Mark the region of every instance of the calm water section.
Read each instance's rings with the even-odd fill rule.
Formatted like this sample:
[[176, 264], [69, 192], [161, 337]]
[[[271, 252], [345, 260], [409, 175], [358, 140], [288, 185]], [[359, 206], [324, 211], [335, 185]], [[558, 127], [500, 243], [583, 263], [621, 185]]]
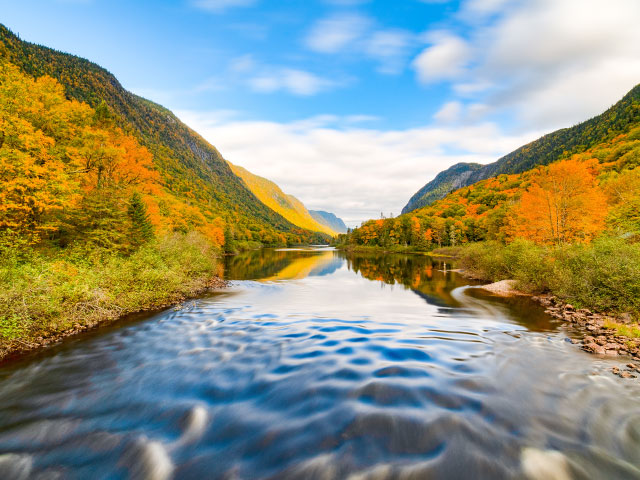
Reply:
[[6, 479], [370, 479], [495, 479], [502, 478], [571, 479], [640, 478], [640, 380], [620, 380], [608, 371], [626, 362], [587, 355], [566, 340], [571, 334], [527, 299], [506, 300], [488, 296], [454, 272], [445, 261], [422, 256], [382, 255], [349, 255], [329, 249], [258, 251], [227, 259], [226, 276], [233, 281], [230, 290], [186, 303], [181, 310], [172, 309], [107, 328], [0, 368], [0, 479]]

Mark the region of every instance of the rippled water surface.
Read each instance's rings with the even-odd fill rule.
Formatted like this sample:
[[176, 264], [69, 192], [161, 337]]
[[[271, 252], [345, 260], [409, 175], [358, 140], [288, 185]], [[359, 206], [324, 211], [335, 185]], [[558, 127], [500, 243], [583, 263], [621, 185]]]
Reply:
[[420, 256], [347, 255], [328, 249], [311, 250], [266, 250], [227, 259], [226, 276], [234, 281], [230, 290], [187, 303], [182, 307], [120, 323], [41, 353], [0, 367], [0, 479], [169, 479], [313, 479], [640, 478], [640, 381], [617, 379], [607, 371], [625, 359], [609, 360], [587, 355], [566, 340], [571, 334], [526, 299], [504, 300], [484, 295], [442, 261]]

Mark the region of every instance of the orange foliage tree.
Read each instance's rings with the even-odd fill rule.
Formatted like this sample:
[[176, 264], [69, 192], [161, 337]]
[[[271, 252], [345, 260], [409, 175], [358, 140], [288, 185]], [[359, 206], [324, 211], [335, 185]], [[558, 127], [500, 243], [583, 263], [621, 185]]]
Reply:
[[596, 183], [597, 161], [582, 161], [574, 158], [537, 169], [530, 179], [531, 184], [527, 190], [523, 192], [519, 205], [515, 206], [511, 232], [512, 236], [527, 238], [539, 243], [554, 244], [562, 244], [572, 242], [587, 242], [604, 229], [604, 223], [607, 212], [606, 196]]

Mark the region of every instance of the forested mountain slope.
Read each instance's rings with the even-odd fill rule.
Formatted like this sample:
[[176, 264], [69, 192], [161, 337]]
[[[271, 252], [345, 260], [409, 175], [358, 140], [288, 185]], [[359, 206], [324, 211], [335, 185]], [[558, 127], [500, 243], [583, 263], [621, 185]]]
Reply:
[[474, 163], [458, 163], [448, 169], [441, 172], [431, 181], [422, 188], [411, 198], [406, 206], [402, 210], [403, 214], [428, 205], [434, 201], [444, 197], [447, 193], [463, 186], [471, 175], [483, 167], [482, 165]]
[[269, 180], [251, 173], [243, 167], [237, 166], [229, 162], [230, 167], [235, 174], [243, 180], [246, 185], [254, 194], [259, 200], [293, 224], [306, 229], [325, 233], [333, 236], [337, 233], [327, 226], [316, 221], [311, 215], [302, 202], [293, 196], [285, 194], [278, 185]]
[[598, 144], [606, 142], [621, 134], [625, 134], [640, 121], [640, 85], [637, 85], [618, 102], [602, 114], [572, 127], [557, 130], [515, 150], [493, 163], [477, 168], [464, 168], [463, 166], [472, 164], [457, 164], [442, 172], [434, 179], [417, 192], [403, 209], [402, 213], [406, 213], [429, 204], [436, 200], [444, 197], [447, 193], [463, 186], [471, 185], [479, 181], [503, 174], [512, 174], [524, 172], [538, 165], [547, 165], [552, 162], [587, 150]]
[[134, 136], [140, 144], [149, 150], [162, 187], [183, 202], [197, 210], [196, 219], [184, 214], [187, 230], [214, 221], [233, 222], [236, 238], [261, 241], [268, 243], [281, 241], [283, 233], [291, 237], [310, 238], [310, 232], [304, 232], [262, 203], [231, 170], [218, 151], [166, 109], [125, 90], [114, 76], [101, 67], [87, 60], [23, 41], [0, 24], [0, 58], [17, 66], [26, 74], [36, 78], [51, 76], [63, 85], [67, 98], [83, 102], [111, 117], [126, 133]]
[[602, 235], [640, 241], [640, 119], [629, 123], [630, 130], [607, 141], [595, 145], [585, 151], [546, 165], [541, 165], [521, 173], [503, 174], [462, 187], [426, 206], [394, 218], [370, 220], [340, 239], [343, 243], [376, 247], [427, 250], [441, 246], [452, 246], [486, 240], [497, 240], [508, 243], [520, 238], [547, 245], [585, 244]]

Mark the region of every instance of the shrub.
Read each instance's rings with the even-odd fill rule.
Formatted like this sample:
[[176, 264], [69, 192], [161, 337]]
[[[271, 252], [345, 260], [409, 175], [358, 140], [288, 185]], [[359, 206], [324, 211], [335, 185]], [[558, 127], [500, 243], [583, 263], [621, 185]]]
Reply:
[[597, 240], [590, 246], [577, 245], [558, 250], [558, 264], [552, 284], [553, 291], [569, 301], [581, 305], [602, 310], [640, 312], [640, 244], [626, 243], [623, 239], [605, 237]]
[[579, 244], [557, 247], [544, 247], [525, 240], [517, 240], [507, 246], [497, 242], [484, 242], [467, 245], [458, 252], [462, 267], [481, 278], [492, 281], [514, 279], [518, 281], [521, 289], [534, 293], [549, 291], [574, 305], [604, 311], [640, 313], [640, 244], [627, 242], [619, 238], [602, 237], [588, 245]]
[[0, 262], [0, 346], [6, 347], [7, 342], [27, 340], [53, 332], [66, 330], [76, 324], [87, 324], [115, 318], [128, 313], [168, 304], [200, 291], [217, 272], [217, 251], [203, 235], [194, 232], [187, 234], [173, 234], [150, 241], [129, 256], [102, 253], [94, 251], [89, 255], [80, 250], [65, 252], [57, 251], [34, 254], [26, 261], [18, 255], [5, 254]]

